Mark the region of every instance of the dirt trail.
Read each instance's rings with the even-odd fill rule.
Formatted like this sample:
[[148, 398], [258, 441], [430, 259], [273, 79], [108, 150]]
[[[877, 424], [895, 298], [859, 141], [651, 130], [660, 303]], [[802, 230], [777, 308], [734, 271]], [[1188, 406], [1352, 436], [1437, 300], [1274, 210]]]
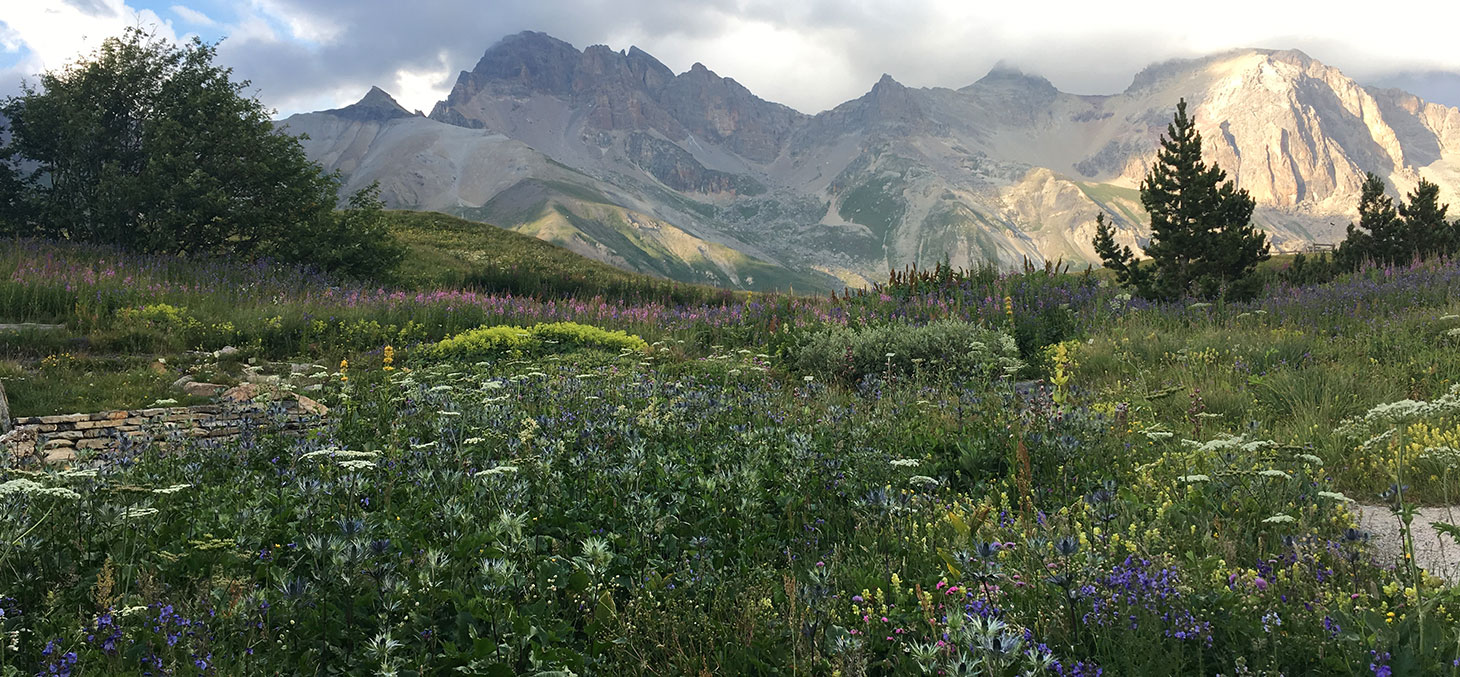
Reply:
[[[1437, 533], [1431, 526], [1434, 522], [1460, 524], [1460, 506], [1419, 508], [1412, 523], [1416, 563], [1431, 574], [1445, 578], [1453, 584], [1460, 583], [1460, 545], [1449, 537]], [[1360, 529], [1369, 532], [1376, 561], [1382, 564], [1396, 563], [1403, 554], [1398, 518], [1385, 506], [1360, 504], [1358, 508]]]

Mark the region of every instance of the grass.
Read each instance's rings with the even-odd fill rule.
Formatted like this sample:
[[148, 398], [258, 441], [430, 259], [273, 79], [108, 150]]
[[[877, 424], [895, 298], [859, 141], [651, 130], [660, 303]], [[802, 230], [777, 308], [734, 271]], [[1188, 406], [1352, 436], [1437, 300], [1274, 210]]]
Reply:
[[492, 292], [560, 298], [594, 294], [616, 299], [655, 300], [671, 303], [703, 303], [715, 300], [736, 298], [736, 293], [708, 286], [683, 283], [627, 271], [588, 258], [530, 236], [476, 222], [432, 212], [390, 211], [391, 230], [409, 249], [398, 278], [401, 283], [417, 288], [470, 287]]
[[63, 352], [37, 362], [0, 361], [0, 380], [4, 381], [12, 417], [21, 417], [144, 408], [159, 400], [174, 400], [183, 405], [207, 402], [207, 398], [189, 396], [180, 389], [171, 387], [180, 374], [175, 369], [148, 358], [116, 356], [76, 356]]

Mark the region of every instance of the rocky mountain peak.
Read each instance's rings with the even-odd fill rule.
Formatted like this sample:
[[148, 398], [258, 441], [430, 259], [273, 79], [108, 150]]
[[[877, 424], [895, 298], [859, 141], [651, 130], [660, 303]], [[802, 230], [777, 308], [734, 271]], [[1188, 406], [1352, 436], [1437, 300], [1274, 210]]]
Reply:
[[1052, 94], [1059, 92], [1052, 83], [1044, 77], [1034, 74], [1030, 74], [1015, 66], [1006, 62], [1000, 61], [983, 77], [965, 89], [990, 88], [1013, 88]]
[[[1203, 137], [1205, 154], [1257, 200], [1259, 222], [1284, 246], [1336, 241], [1352, 213], [1364, 171], [1377, 171], [1401, 194], [1423, 176], [1442, 183], [1445, 199], [1454, 203], [1460, 167], [1460, 110], [1431, 104], [1401, 92], [1360, 86], [1343, 73], [1296, 50], [1245, 49], [1153, 65], [1134, 77], [1126, 92], [1094, 97], [1062, 93], [1045, 78], [1003, 62], [962, 90], [912, 88], [885, 74], [861, 96], [811, 118], [762, 98], [699, 62], [677, 74], [644, 50], [594, 45], [583, 50], [540, 33], [522, 33], [496, 43], [427, 119], [363, 130], [327, 119], [310, 121], [340, 139], [331, 166], [349, 171], [363, 137], [415, 159], [419, 151], [403, 137], [413, 125], [438, 136], [443, 148], [476, 137], [511, 140], [555, 163], [553, 172], [580, 171], [568, 181], [600, 185], [621, 205], [706, 234], [755, 240], [751, 245], [863, 276], [893, 266], [951, 254], [953, 261], [1012, 260], [1041, 254], [1092, 259], [1089, 230], [1097, 210], [1115, 216], [1126, 244], [1139, 245], [1143, 228], [1137, 191], [1179, 99], [1185, 99]], [[394, 199], [401, 205], [417, 202], [419, 176], [434, 176], [435, 167], [407, 158]], [[442, 173], [439, 204], [482, 204], [491, 194], [451, 194], [453, 182], [477, 169]], [[379, 91], [352, 108], [357, 114], [404, 115], [404, 110]], [[460, 127], [491, 129], [492, 135], [474, 135]], [[687, 207], [699, 201], [715, 209]], [[535, 178], [564, 179], [551, 172]]]
[[351, 120], [381, 122], [397, 118], [412, 117], [416, 115], [402, 106], [388, 93], [376, 86], [372, 86], [365, 96], [357, 102], [343, 108], [324, 111], [324, 113]]
[[496, 81], [527, 91], [566, 93], [571, 88], [573, 72], [580, 57], [580, 52], [570, 44], [541, 32], [524, 31], [504, 38], [488, 49], [471, 72], [472, 79], [480, 81]]

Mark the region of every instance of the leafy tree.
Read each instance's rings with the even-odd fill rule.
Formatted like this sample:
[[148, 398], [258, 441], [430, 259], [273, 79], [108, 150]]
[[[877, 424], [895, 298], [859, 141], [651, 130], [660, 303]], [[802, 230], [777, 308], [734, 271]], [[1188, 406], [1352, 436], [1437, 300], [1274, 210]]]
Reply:
[[347, 209], [334, 212], [318, 222], [315, 227], [298, 233], [293, 237], [280, 239], [265, 246], [264, 253], [279, 260], [308, 263], [345, 275], [358, 278], [377, 277], [396, 268], [404, 256], [404, 248], [392, 237], [379, 193], [378, 184], [374, 183], [352, 195]]
[[196, 38], [180, 47], [135, 28], [106, 41], [87, 58], [39, 76], [39, 88], [26, 84], [20, 96], [8, 99], [2, 108], [14, 127], [5, 151], [27, 161], [27, 171], [18, 172], [15, 203], [23, 207], [21, 222], [41, 236], [107, 243], [132, 250], [178, 254], [260, 255], [296, 238], [330, 231], [336, 240], [315, 240], [310, 260], [327, 268], [372, 271], [373, 266], [352, 264], [348, 252], [360, 250], [357, 232], [341, 229], [355, 222], [334, 217], [340, 181], [307, 158], [297, 138], [276, 131], [263, 104], [243, 93], [250, 83], [231, 81], [231, 70], [213, 65], [217, 48]]
[[1255, 294], [1256, 279], [1252, 275], [1259, 263], [1271, 255], [1266, 236], [1250, 223], [1255, 203], [1245, 190], [1238, 190], [1217, 165], [1208, 166], [1202, 159], [1200, 134], [1187, 114], [1184, 98], [1178, 104], [1175, 116], [1162, 140], [1155, 162], [1141, 185], [1141, 201], [1151, 219], [1151, 240], [1144, 250], [1151, 263], [1136, 260], [1129, 248], [1115, 248], [1111, 230], [1102, 217], [1097, 219], [1097, 233], [1094, 244], [1106, 267], [1115, 271], [1119, 281], [1147, 298], [1172, 300], [1188, 295], [1208, 298], [1223, 294], [1239, 298]]
[[30, 235], [31, 224], [27, 222], [26, 194], [15, 162], [13, 149], [8, 142], [9, 134], [4, 118], [0, 116], [0, 235], [9, 234]]

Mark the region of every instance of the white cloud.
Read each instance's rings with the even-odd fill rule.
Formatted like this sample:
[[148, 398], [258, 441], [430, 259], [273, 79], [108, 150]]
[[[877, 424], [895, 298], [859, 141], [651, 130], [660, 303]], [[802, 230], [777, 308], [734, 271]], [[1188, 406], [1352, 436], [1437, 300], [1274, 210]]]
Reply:
[[429, 113], [436, 102], [445, 99], [453, 84], [456, 71], [446, 67], [436, 70], [399, 70], [395, 72], [394, 87], [387, 88], [399, 104], [410, 110], [419, 110]]
[[[79, 6], [68, 3], [42, 2], [0, 2], [0, 22], [5, 30], [0, 40], [9, 52], [24, 51], [25, 55], [11, 71], [20, 73], [27, 77], [61, 67], [93, 51], [104, 39], [118, 35], [128, 27], [154, 28], [158, 37], [176, 41], [177, 37], [170, 22], [164, 20], [151, 10], [136, 10], [126, 5], [123, 0], [92, 0], [87, 4]], [[11, 91], [19, 82], [0, 82], [0, 91]]]
[[217, 26], [218, 22], [202, 12], [183, 5], [172, 5], [169, 9], [173, 13], [186, 22], [195, 25], [211, 27]]
[[[250, 0], [250, 4], [256, 13], [286, 26], [294, 38], [307, 43], [326, 44], [334, 42], [343, 32], [342, 27], [326, 18], [314, 16], [307, 12], [298, 10], [287, 3], [274, 0]], [[397, 6], [391, 3], [392, 8]]]

